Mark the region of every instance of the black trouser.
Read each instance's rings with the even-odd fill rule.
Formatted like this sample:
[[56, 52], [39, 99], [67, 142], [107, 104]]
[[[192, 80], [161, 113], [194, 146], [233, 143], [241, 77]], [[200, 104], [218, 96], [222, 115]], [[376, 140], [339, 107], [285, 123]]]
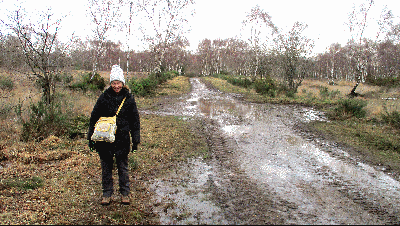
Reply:
[[114, 159], [114, 155], [115, 155], [118, 172], [119, 180], [119, 191], [121, 195], [125, 196], [129, 195], [130, 191], [129, 183], [128, 162], [128, 154], [118, 154], [111, 151], [103, 151], [99, 152], [101, 162], [102, 174], [102, 179], [103, 197], [111, 197], [113, 193], [113, 181], [112, 174]]

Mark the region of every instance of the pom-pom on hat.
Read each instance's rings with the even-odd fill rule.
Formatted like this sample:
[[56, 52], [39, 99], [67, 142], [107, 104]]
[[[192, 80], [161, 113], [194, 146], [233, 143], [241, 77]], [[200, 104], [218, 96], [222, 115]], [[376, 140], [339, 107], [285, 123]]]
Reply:
[[110, 79], [110, 84], [113, 81], [120, 81], [124, 83], [125, 84], [124, 74], [122, 69], [121, 69], [119, 65], [113, 65], [111, 70]]

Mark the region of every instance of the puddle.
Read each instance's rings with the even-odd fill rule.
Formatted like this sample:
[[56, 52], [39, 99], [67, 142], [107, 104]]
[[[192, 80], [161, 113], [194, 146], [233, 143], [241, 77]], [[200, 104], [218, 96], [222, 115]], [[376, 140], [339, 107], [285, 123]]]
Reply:
[[308, 122], [313, 121], [328, 121], [324, 113], [322, 112], [317, 111], [313, 109], [309, 109], [303, 108], [303, 114], [302, 121]]
[[[231, 150], [239, 162], [239, 167], [250, 181], [253, 181], [269, 200], [275, 203], [276, 207], [283, 206], [287, 209], [279, 213], [284, 219], [284, 224], [385, 224], [400, 221], [400, 183], [386, 174], [356, 160], [334, 145], [304, 138], [293, 130], [294, 121], [306, 123], [315, 120], [327, 121], [323, 113], [313, 109], [295, 106], [246, 103], [240, 101], [227, 94], [211, 91], [195, 77], [191, 81], [193, 88], [191, 94], [178, 105], [165, 109], [167, 114], [181, 115], [185, 117], [204, 117], [217, 123], [221, 134], [232, 140], [235, 145]], [[157, 195], [157, 202], [161, 204], [158, 210], [162, 224], [232, 224], [223, 208], [214, 202], [206, 191], [211, 177], [218, 178], [221, 173], [212, 165], [200, 159], [192, 159], [186, 166], [180, 169], [186, 176], [178, 176], [154, 181], [152, 187]], [[243, 206], [237, 206], [236, 214], [247, 211], [253, 205], [242, 200]], [[210, 182], [216, 186], [223, 186], [214, 180]], [[240, 224], [247, 220], [234, 222]]]
[[[204, 188], [210, 177], [212, 174], [212, 167], [206, 164], [200, 159], [190, 159], [187, 165], [181, 165], [177, 170], [176, 174], [171, 174], [168, 178], [158, 179], [151, 182], [151, 188], [155, 193], [157, 197], [155, 201], [157, 207], [153, 210], [160, 216], [160, 224], [166, 225], [177, 224], [181, 225], [202, 224], [210, 225], [211, 224], [228, 224], [229, 222], [224, 218], [220, 208], [214, 204], [211, 199], [211, 194], [205, 193]], [[217, 181], [212, 181], [218, 186], [220, 186]]]

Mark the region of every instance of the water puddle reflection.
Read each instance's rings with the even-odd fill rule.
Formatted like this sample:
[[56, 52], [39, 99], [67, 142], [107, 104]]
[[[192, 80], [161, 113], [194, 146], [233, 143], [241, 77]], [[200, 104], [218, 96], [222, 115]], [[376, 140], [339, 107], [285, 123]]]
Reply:
[[[288, 211], [287, 224], [355, 224], [366, 223], [381, 224], [381, 221], [369, 213], [369, 208], [390, 208], [388, 214], [396, 215], [400, 210], [400, 182], [367, 165], [360, 163], [353, 159], [346, 153], [333, 145], [323, 144], [323, 151], [317, 144], [317, 140], [310, 140], [302, 137], [292, 129], [296, 120], [306, 123], [315, 120], [327, 121], [323, 113], [313, 109], [295, 106], [245, 103], [223, 93], [211, 91], [198, 79], [194, 78], [191, 81], [193, 88], [192, 94], [181, 105], [181, 114], [185, 116], [206, 117], [218, 122], [222, 133], [234, 140], [237, 147], [235, 152], [236, 158], [241, 160], [240, 166], [250, 178], [257, 182], [261, 188], [274, 191], [279, 198], [294, 204], [297, 207]], [[367, 207], [363, 207], [351, 199], [359, 195]]]

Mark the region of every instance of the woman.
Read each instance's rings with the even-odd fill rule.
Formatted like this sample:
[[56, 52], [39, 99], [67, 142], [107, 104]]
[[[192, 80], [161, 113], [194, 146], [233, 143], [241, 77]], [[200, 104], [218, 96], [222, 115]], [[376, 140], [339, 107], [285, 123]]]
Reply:
[[[132, 142], [132, 151], [137, 150], [137, 146], [140, 142], [140, 120], [134, 96], [130, 93], [125, 83], [123, 71], [118, 65], [113, 65], [110, 76], [110, 80], [111, 86], [101, 94], [96, 103], [91, 114], [90, 122], [87, 139], [89, 140], [89, 148], [94, 149], [99, 153], [102, 171], [102, 183], [103, 195], [101, 205], [109, 205], [111, 201], [111, 197], [114, 191], [112, 173], [114, 158], [115, 155], [118, 172], [119, 180], [119, 191], [121, 195], [121, 203], [129, 206], [130, 200], [129, 195], [130, 193], [128, 167], [128, 156], [130, 149], [130, 135]], [[126, 98], [117, 116], [116, 122], [117, 128], [114, 143], [109, 143], [104, 141], [98, 142], [94, 142], [90, 139], [94, 131], [95, 124], [100, 117], [111, 117], [115, 115], [125, 96]]]

